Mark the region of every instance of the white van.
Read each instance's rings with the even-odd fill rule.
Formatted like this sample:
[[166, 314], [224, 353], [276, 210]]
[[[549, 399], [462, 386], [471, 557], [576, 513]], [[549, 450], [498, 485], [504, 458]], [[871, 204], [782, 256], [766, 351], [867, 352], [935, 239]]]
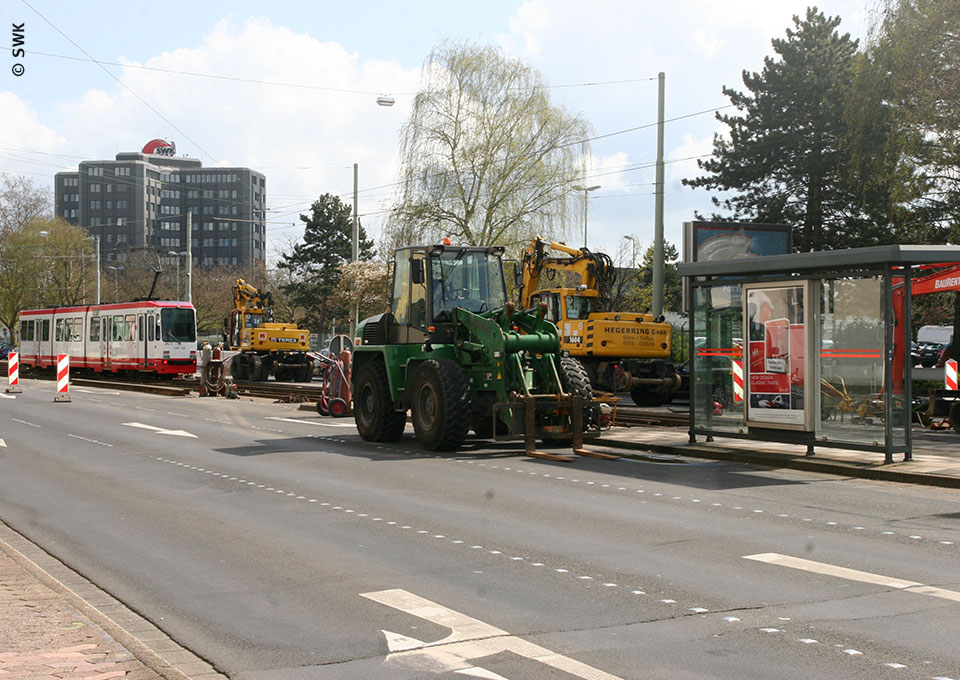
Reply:
[[946, 344], [952, 342], [953, 330], [953, 326], [948, 326], [926, 325], [920, 328], [917, 335], [917, 342], [921, 344], [925, 343]]

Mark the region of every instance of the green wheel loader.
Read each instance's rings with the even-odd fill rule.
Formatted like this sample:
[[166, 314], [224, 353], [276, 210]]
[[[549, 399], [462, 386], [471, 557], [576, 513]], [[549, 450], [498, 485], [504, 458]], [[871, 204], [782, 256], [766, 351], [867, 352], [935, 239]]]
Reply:
[[447, 245], [409, 246], [396, 251], [390, 312], [364, 319], [358, 326], [351, 369], [355, 419], [360, 434], [366, 441], [383, 442], [396, 441], [403, 435], [408, 409], [418, 441], [428, 450], [455, 451], [461, 447], [471, 428], [479, 438], [524, 438], [527, 455], [567, 461], [573, 458], [536, 451], [535, 440], [553, 442], [569, 440], [577, 454], [616, 458], [584, 449], [583, 436], [599, 435], [601, 404], [594, 398], [587, 373], [576, 360], [561, 355], [558, 329], [544, 318], [546, 309], [518, 310], [507, 300], [502, 264], [503, 248]]

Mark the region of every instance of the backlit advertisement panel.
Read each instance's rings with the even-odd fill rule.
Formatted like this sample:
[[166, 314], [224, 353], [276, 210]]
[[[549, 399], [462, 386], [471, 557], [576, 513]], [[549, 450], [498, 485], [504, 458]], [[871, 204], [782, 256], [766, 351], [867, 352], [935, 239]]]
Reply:
[[744, 315], [750, 352], [746, 385], [746, 418], [749, 426], [803, 428], [806, 422], [804, 382], [805, 334], [805, 286], [801, 284], [773, 286], [745, 286]]

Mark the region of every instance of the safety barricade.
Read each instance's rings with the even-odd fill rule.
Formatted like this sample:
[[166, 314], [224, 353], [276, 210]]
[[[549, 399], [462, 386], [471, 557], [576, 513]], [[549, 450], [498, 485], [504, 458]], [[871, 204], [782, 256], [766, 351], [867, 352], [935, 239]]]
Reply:
[[733, 368], [733, 399], [735, 403], [742, 403], [744, 400], [744, 385], [743, 362], [742, 360], [735, 359], [732, 360]]
[[70, 402], [69, 389], [69, 354], [58, 354], [57, 365], [57, 394], [54, 399], [55, 402]]
[[950, 359], [944, 363], [945, 371], [945, 388], [948, 390], [958, 390], [958, 380], [957, 375], [958, 363], [955, 359]]
[[22, 390], [19, 387], [19, 356], [17, 352], [10, 352], [7, 358], [8, 364], [8, 386], [5, 392], [8, 393], [21, 393]]

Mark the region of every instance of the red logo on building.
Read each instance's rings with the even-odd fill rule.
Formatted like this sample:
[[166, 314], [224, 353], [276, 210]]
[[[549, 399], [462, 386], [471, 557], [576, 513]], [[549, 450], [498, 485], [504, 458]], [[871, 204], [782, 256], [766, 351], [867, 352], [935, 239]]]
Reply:
[[170, 142], [160, 139], [153, 139], [144, 146], [141, 153], [148, 154], [166, 156], [174, 156], [176, 152], [176, 147], [174, 142]]

